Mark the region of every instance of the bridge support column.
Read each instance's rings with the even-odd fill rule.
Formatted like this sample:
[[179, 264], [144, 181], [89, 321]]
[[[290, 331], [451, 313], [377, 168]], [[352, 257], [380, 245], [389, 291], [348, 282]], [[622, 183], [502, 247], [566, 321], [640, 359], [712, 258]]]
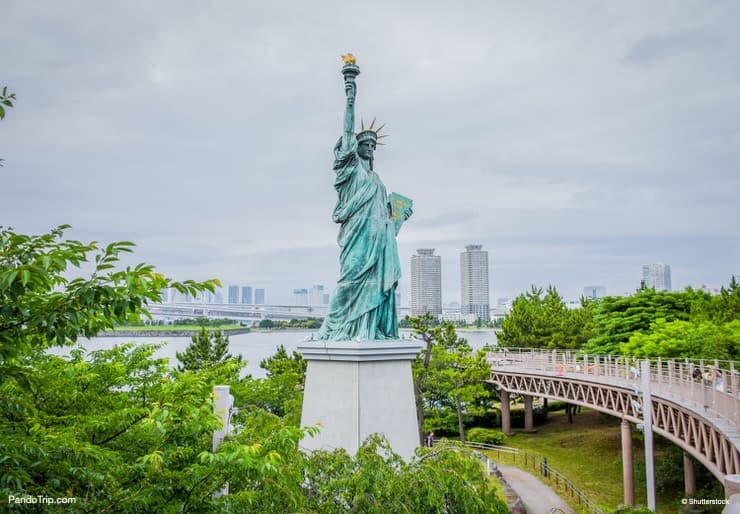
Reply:
[[740, 474], [733, 474], [731, 475], [726, 475], [724, 478], [723, 483], [725, 490], [725, 497], [729, 499], [731, 496], [735, 495], [740, 494]]
[[622, 450], [623, 472], [624, 505], [634, 506], [634, 480], [631, 429], [631, 424], [626, 420], [622, 420], [621, 425], [621, 444]]
[[693, 497], [696, 493], [695, 469], [692, 461], [687, 453], [683, 452], [684, 483], [685, 496], [689, 498]]
[[510, 395], [508, 391], [501, 389], [500, 393], [501, 405], [501, 416], [502, 432], [507, 435], [511, 435], [511, 423], [510, 400]]
[[533, 420], [533, 397], [530, 395], [524, 395], [524, 430], [528, 432], [534, 431]]

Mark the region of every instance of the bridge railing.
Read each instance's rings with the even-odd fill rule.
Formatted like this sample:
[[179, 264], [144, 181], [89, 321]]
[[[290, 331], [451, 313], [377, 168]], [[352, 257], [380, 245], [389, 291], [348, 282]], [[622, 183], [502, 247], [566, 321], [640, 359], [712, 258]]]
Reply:
[[[694, 408], [712, 416], [721, 417], [740, 429], [740, 367], [738, 362], [717, 360], [667, 359], [650, 359], [651, 394], [684, 403], [690, 403]], [[604, 382], [614, 382], [639, 388], [641, 384], [640, 371], [642, 358], [607, 355], [590, 355], [581, 353], [576, 350], [550, 350], [527, 348], [504, 348], [487, 353], [487, 359], [493, 368], [517, 367], [525, 370], [574, 378], [578, 376], [597, 377]]]

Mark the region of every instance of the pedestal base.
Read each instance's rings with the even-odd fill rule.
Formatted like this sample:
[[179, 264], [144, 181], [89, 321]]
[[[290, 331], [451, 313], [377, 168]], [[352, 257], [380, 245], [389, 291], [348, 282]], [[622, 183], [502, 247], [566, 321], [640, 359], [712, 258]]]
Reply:
[[300, 343], [297, 349], [308, 362], [301, 422], [302, 426], [321, 424], [321, 432], [313, 437], [307, 437], [301, 441], [301, 447], [306, 450], [345, 448], [352, 456], [366, 438], [375, 433], [384, 435], [395, 452], [407, 460], [412, 457], [419, 440], [411, 364], [423, 345], [415, 340], [394, 340], [390, 341], [339, 342], [325, 341]]

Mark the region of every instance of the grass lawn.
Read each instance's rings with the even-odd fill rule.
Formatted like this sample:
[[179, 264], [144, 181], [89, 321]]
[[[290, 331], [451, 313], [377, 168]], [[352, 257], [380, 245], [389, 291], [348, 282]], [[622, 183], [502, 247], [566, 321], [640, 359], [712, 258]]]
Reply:
[[[538, 426], [536, 433], [518, 432], [506, 439], [504, 445], [517, 448], [537, 457], [547, 457], [548, 464], [570, 480], [593, 501], [610, 513], [623, 501], [622, 467], [620, 433], [620, 419], [584, 409], [581, 413], [575, 414], [571, 425], [564, 412], [549, 413], [547, 424]], [[639, 433], [633, 429], [633, 451], [635, 472], [635, 499], [638, 504], [646, 505], [646, 490], [644, 478], [637, 470], [644, 465], [643, 442]], [[657, 496], [657, 513], [674, 513], [680, 510], [683, 490]], [[505, 454], [488, 454], [492, 460], [520, 467], [536, 474], [530, 465], [526, 466], [520, 455], [515, 461]], [[660, 458], [661, 448], [656, 444], [656, 460]]]

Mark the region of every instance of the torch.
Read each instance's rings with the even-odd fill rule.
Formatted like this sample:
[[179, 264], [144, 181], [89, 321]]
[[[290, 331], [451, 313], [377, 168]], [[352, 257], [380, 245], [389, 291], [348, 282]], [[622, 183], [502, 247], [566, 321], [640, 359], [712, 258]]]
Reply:
[[341, 70], [342, 74], [343, 74], [345, 83], [350, 82], [354, 82], [356, 77], [360, 74], [360, 68], [356, 64], [356, 59], [350, 52], [342, 57], [344, 64]]

